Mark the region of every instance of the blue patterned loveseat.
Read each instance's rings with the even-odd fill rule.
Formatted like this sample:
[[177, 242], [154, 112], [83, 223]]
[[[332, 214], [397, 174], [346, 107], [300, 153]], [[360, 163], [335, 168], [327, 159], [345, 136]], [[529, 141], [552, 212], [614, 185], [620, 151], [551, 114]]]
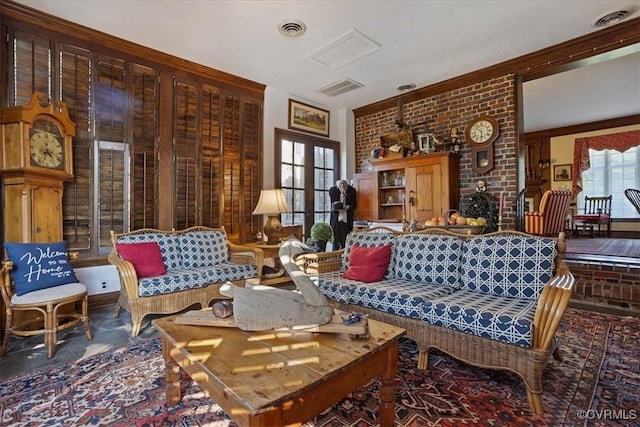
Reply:
[[[552, 350], [555, 333], [571, 294], [574, 280], [561, 256], [565, 249], [564, 233], [557, 238], [544, 238], [517, 232], [499, 232], [482, 235], [461, 235], [433, 229], [416, 233], [372, 232], [350, 233], [344, 250], [320, 254], [305, 254], [295, 260], [313, 279], [326, 296], [340, 305], [342, 309], [367, 313], [370, 317], [405, 328], [409, 337], [417, 342], [420, 354], [418, 364], [419, 369], [427, 369], [429, 349], [435, 348], [445, 352], [464, 362], [486, 368], [510, 370], [521, 376], [525, 383], [532, 412], [541, 413], [542, 371]], [[390, 262], [382, 280], [372, 283], [348, 279], [343, 276], [350, 265], [353, 247], [377, 248], [391, 244]]]
[[142, 320], [147, 314], [172, 314], [199, 302], [204, 309], [214, 299], [226, 298], [219, 293], [220, 286], [227, 281], [243, 286], [246, 279], [260, 277], [264, 257], [261, 249], [238, 245], [228, 242], [225, 230], [197, 226], [179, 231], [165, 231], [153, 229], [141, 229], [127, 233], [117, 234], [111, 231], [111, 240], [113, 248], [108, 258], [109, 262], [115, 265], [120, 277], [121, 289], [116, 309], [117, 316], [123, 308], [131, 314], [133, 324], [132, 336], [138, 336]]

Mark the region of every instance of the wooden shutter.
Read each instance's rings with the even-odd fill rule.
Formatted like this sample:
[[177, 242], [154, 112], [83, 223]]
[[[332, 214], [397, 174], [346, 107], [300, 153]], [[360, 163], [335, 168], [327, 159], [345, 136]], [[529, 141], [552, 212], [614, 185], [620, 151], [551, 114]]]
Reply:
[[28, 33], [22, 31], [16, 30], [14, 34], [15, 39], [14, 62], [16, 66], [11, 68], [14, 72], [9, 75], [9, 79], [13, 80], [9, 86], [10, 92], [10, 99], [15, 101], [14, 105], [27, 105], [31, 98], [33, 92], [41, 92], [51, 97], [53, 91], [50, 85], [50, 73], [52, 66], [51, 57], [52, 53], [51, 42], [47, 39]]
[[243, 99], [242, 122], [243, 129], [242, 136], [242, 146], [243, 160], [241, 164], [243, 169], [242, 204], [242, 217], [241, 224], [242, 228], [241, 232], [243, 239], [255, 236], [258, 231], [261, 231], [263, 220], [262, 216], [251, 215], [257, 203], [262, 187], [262, 102], [249, 99]]
[[197, 171], [198, 162], [197, 135], [197, 120], [198, 88], [194, 85], [176, 80], [174, 87], [174, 151], [175, 155], [174, 172], [174, 227], [179, 230], [198, 224], [197, 199], [198, 194]]
[[240, 98], [231, 93], [225, 93], [223, 100], [223, 150], [224, 154], [223, 167], [224, 172], [223, 191], [223, 224], [230, 239], [239, 240], [241, 235], [241, 229], [240, 224], [242, 219], [240, 215], [241, 195], [241, 187], [242, 177], [241, 172], [240, 131], [241, 105]]
[[155, 70], [136, 64], [132, 64], [132, 103], [130, 111], [132, 127], [131, 161], [131, 209], [130, 216], [131, 220], [130, 229], [146, 228], [157, 228], [156, 202], [158, 194], [157, 187], [157, 156], [156, 147], [158, 123], [158, 75]]
[[114, 230], [117, 234], [127, 231], [127, 225], [126, 216], [128, 208], [127, 168], [128, 156], [126, 145], [117, 143], [100, 142], [98, 148], [98, 157], [96, 163], [98, 175], [96, 180], [97, 194], [97, 203], [100, 208], [98, 214], [98, 232], [99, 236], [98, 247], [102, 249], [102, 253], [108, 253], [111, 247], [110, 238], [110, 231]]
[[202, 202], [201, 223], [206, 226], [219, 227], [223, 225], [220, 210], [222, 198], [221, 190], [223, 180], [221, 138], [221, 93], [219, 88], [204, 84], [201, 91], [201, 109], [200, 120], [202, 156]]
[[71, 119], [76, 125], [76, 134], [73, 140], [73, 157], [74, 179], [64, 184], [63, 201], [63, 237], [70, 249], [78, 251], [85, 255], [90, 254], [91, 242], [92, 206], [92, 146], [90, 90], [91, 86], [91, 57], [89, 52], [72, 46], [63, 45], [61, 49], [60, 90]]

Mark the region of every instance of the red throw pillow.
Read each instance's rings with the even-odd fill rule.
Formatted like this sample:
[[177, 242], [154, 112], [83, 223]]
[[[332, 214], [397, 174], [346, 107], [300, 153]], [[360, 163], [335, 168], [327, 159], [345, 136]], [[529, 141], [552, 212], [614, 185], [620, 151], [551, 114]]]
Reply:
[[369, 283], [379, 281], [383, 278], [390, 263], [391, 249], [391, 245], [387, 245], [378, 247], [362, 247], [355, 244], [351, 250], [349, 267], [345, 272], [343, 276], [345, 278]]
[[119, 253], [123, 259], [132, 263], [135, 269], [138, 278], [153, 277], [167, 273], [166, 272], [158, 243], [154, 242], [144, 242], [142, 243], [117, 243], [116, 246]]

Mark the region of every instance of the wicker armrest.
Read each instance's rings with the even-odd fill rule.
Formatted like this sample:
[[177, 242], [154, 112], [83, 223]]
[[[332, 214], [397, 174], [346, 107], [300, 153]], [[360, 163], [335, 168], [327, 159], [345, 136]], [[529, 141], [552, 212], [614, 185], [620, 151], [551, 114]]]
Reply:
[[547, 352], [551, 346], [556, 332], [573, 291], [575, 279], [562, 259], [556, 261], [556, 274], [544, 288], [539, 299], [534, 319], [534, 329], [533, 346]]
[[254, 247], [235, 244], [229, 241], [227, 242], [231, 261], [242, 264], [254, 264], [257, 268], [257, 276], [260, 280], [262, 276], [262, 271], [264, 263], [264, 253], [262, 249]]
[[133, 264], [127, 261], [123, 260], [115, 249], [113, 249], [108, 256], [108, 261], [112, 264], [116, 266], [121, 280], [121, 285], [124, 289], [130, 299], [139, 298], [138, 287], [138, 278]]
[[295, 262], [301, 270], [302, 270], [307, 274], [315, 274], [339, 270], [341, 267], [344, 250], [339, 250], [327, 252], [309, 253], [299, 255], [295, 258]]

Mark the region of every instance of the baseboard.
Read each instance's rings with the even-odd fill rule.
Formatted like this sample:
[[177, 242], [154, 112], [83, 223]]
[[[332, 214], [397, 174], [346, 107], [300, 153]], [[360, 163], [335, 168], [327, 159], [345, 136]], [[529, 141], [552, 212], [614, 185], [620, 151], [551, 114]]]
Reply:
[[93, 308], [116, 304], [118, 300], [120, 291], [116, 292], [111, 292], [93, 295], [89, 295], [88, 300], [90, 309]]

